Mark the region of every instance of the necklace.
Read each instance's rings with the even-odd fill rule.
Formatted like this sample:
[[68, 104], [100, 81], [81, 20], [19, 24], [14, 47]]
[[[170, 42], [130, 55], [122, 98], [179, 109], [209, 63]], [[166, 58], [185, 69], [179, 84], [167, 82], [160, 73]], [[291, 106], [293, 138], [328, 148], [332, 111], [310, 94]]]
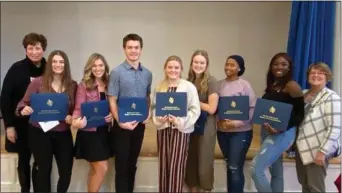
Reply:
[[273, 91], [274, 90], [279, 93], [281, 90], [279, 89], [274, 89], [277, 85], [278, 83], [276, 80], [273, 84]]

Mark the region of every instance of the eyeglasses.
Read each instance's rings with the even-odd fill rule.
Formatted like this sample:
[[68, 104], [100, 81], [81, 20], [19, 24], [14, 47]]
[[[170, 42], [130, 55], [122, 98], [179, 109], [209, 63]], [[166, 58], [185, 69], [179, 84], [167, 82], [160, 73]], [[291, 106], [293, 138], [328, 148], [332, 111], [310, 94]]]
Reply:
[[310, 72], [309, 75], [319, 75], [320, 76], [327, 75], [327, 73], [323, 72]]

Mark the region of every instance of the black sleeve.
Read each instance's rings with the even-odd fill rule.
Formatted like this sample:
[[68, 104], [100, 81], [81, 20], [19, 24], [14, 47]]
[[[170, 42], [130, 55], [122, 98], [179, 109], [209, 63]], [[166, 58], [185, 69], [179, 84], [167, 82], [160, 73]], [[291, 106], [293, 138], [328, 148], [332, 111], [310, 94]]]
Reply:
[[15, 66], [12, 66], [8, 71], [5, 77], [3, 82], [0, 100], [0, 107], [4, 122], [5, 128], [6, 129], [9, 127], [13, 127], [14, 125], [15, 111], [16, 107], [13, 103], [12, 98], [13, 91], [15, 86], [15, 78], [16, 74], [15, 70]]
[[304, 97], [303, 96], [299, 97], [293, 98], [293, 105], [294, 121], [294, 125], [298, 127], [300, 125], [304, 118], [305, 111], [304, 107], [305, 109]]

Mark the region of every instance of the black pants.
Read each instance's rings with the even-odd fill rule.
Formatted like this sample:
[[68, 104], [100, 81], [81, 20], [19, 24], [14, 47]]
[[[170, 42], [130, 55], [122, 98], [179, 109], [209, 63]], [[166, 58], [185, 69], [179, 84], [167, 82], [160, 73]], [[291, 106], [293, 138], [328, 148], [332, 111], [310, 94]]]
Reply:
[[31, 126], [29, 129], [29, 142], [36, 164], [37, 171], [36, 172], [36, 192], [51, 192], [51, 172], [52, 168], [53, 156], [54, 156], [57, 164], [59, 176], [57, 187], [57, 192], [67, 192], [71, 179], [72, 170], [73, 162], [73, 142], [72, 135], [70, 130], [60, 132], [56, 131], [49, 131], [44, 133], [42, 129]]
[[[23, 148], [18, 149], [18, 165], [17, 169], [19, 182], [21, 187], [21, 192], [30, 192], [31, 178], [31, 168], [30, 164], [31, 156], [31, 150], [27, 147]], [[33, 162], [32, 171], [32, 177], [33, 191], [36, 191], [36, 184], [35, 179], [37, 171], [36, 164], [37, 163]]]
[[[18, 164], [17, 169], [18, 177], [21, 188], [21, 192], [30, 192], [31, 184], [31, 167], [30, 162], [32, 153], [29, 147], [28, 140], [28, 132], [29, 124], [27, 124], [27, 121], [18, 119], [20, 120], [16, 120], [15, 128], [17, 136], [17, 139], [15, 143], [11, 143], [6, 136], [5, 143], [5, 147], [6, 151], [13, 153], [17, 153], [18, 157]], [[32, 179], [33, 189], [35, 192], [35, 175], [37, 170], [36, 169], [35, 162], [33, 162], [32, 171]]]
[[133, 131], [120, 128], [116, 122], [114, 124], [112, 135], [114, 139], [114, 146], [113, 148], [115, 152], [115, 184], [116, 192], [125, 193], [132, 193], [134, 189], [135, 177], [136, 172], [137, 168], [136, 166], [137, 162], [140, 152], [144, 136], [145, 126], [146, 125], [139, 123]]

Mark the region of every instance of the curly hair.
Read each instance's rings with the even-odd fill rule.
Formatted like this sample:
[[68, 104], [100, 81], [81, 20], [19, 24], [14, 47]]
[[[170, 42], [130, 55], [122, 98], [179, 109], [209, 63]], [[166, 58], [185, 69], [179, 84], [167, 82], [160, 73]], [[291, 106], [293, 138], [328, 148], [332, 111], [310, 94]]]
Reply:
[[43, 50], [45, 51], [47, 46], [47, 40], [45, 36], [41, 34], [35, 33], [30, 33], [26, 35], [25, 36], [22, 41], [22, 44], [24, 47], [26, 49], [28, 45], [35, 45], [39, 43], [41, 44]]

